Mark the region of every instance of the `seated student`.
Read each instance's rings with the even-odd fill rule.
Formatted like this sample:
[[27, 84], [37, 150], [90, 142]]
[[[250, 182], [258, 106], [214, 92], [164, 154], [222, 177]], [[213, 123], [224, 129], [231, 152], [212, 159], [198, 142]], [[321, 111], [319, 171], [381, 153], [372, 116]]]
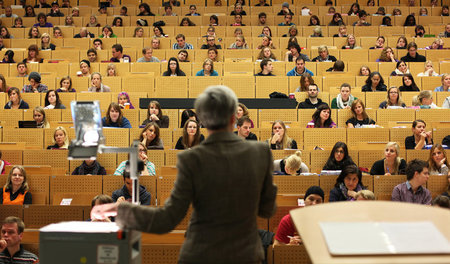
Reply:
[[72, 78], [71, 80], [70, 76], [64, 76], [66, 77], [62, 77], [60, 81], [60, 88], [56, 90], [58, 93], [63, 92], [76, 92], [76, 91], [72, 86]]
[[21, 99], [20, 91], [19, 89], [15, 87], [11, 87], [8, 91], [8, 93], [9, 101], [5, 104], [4, 109], [29, 109], [29, 105], [25, 101]]
[[151, 122], [150, 122], [146, 124], [146, 125], [142, 130], [141, 134], [139, 138], [140, 142], [148, 149], [164, 149], [163, 141], [160, 137], [160, 129], [157, 123]]
[[246, 42], [245, 37], [241, 35], [237, 35], [236, 38], [235, 42], [230, 45], [229, 48], [230, 49], [247, 49], [249, 48], [247, 43]]
[[244, 15], [246, 15], [246, 11], [244, 10], [243, 9], [242, 5], [240, 3], [236, 3], [234, 7], [234, 9], [230, 14], [230, 16], [233, 16], [237, 14]]
[[370, 172], [371, 175], [397, 175], [404, 174], [406, 166], [406, 161], [399, 157], [400, 151], [399, 145], [395, 142], [387, 142], [384, 153], [384, 158], [375, 162], [372, 166]]
[[[104, 194], [99, 194], [94, 197], [91, 202], [91, 210], [94, 206], [99, 205], [114, 203], [114, 202], [111, 196]], [[105, 222], [113, 222], [115, 221], [115, 217], [108, 217], [102, 220], [96, 219], [89, 219], [86, 221]]]
[[381, 103], [380, 102], [379, 108], [381, 109], [400, 108], [405, 108], [406, 106], [406, 104], [402, 101], [401, 97], [401, 93], [399, 88], [395, 86], [393, 86], [389, 88], [387, 92], [387, 99]]
[[123, 54], [123, 48], [121, 44], [114, 44], [112, 47], [112, 54], [113, 56], [110, 60], [110, 62], [131, 62], [131, 58], [129, 55]]
[[218, 76], [217, 70], [216, 72], [214, 69], [214, 64], [212, 60], [208, 58], [204, 61], [202, 68], [203, 66], [203, 69], [197, 72], [196, 75], [197, 76]]
[[350, 156], [349, 157], [348, 149], [347, 145], [343, 142], [336, 142], [331, 151], [329, 157], [322, 170], [332, 170], [334, 171], [339, 170], [343, 170], [343, 168], [349, 165], [355, 164]]
[[5, 174], [5, 166], [10, 165], [12, 164], [5, 160], [2, 160], [2, 152], [0, 149], [0, 172], [1, 174]]
[[47, 149], [68, 149], [69, 144], [70, 140], [69, 139], [68, 134], [65, 128], [61, 126], [59, 126], [55, 128], [53, 136], [53, 145], [48, 146]]
[[238, 14], [235, 14], [234, 17], [234, 23], [233, 23], [229, 26], [247, 26], [243, 23], [242, 22], [242, 15]]
[[142, 50], [143, 57], [140, 58], [136, 61], [139, 62], [160, 62], [160, 60], [156, 57], [152, 56], [153, 52], [153, 49], [150, 47], [144, 47]]
[[127, 92], [120, 92], [118, 95], [118, 103], [121, 109], [135, 109], [135, 108], [131, 102], [130, 98]]
[[178, 34], [176, 37], [176, 44], [175, 42], [172, 46], [172, 49], [186, 49], [186, 50], [190, 49], [194, 49], [193, 45], [185, 42], [185, 36], [182, 34]]
[[290, 14], [285, 14], [284, 17], [284, 21], [278, 24], [278, 26], [295, 26], [295, 23], [292, 22], [292, 15]]
[[15, 63], [14, 58], [14, 51], [12, 50], [8, 50], [4, 53], [4, 57], [1, 62], [2, 63], [7, 63], [12, 64], [10, 63]]
[[55, 50], [56, 46], [49, 41], [51, 41], [50, 36], [48, 33], [43, 33], [41, 36], [41, 50]]
[[349, 36], [347, 34], [347, 29], [345, 25], [340, 25], [339, 28], [338, 33], [337, 33], [333, 35], [334, 39], [336, 37], [345, 37]]
[[407, 65], [404, 61], [400, 60], [396, 62], [396, 69], [389, 75], [392, 76], [402, 76], [408, 74], [410, 74], [410, 72]]
[[48, 22], [47, 23], [47, 18], [45, 14], [43, 13], [39, 13], [37, 16], [38, 23], [37, 23], [32, 26], [37, 27], [53, 27], [53, 24]]
[[98, 72], [94, 72], [91, 76], [91, 82], [92, 86], [87, 90], [90, 92], [109, 92], [111, 91], [110, 87], [103, 84], [102, 81], [102, 75]]
[[45, 109], [40, 106], [38, 106], [33, 109], [33, 118], [36, 122], [37, 124], [37, 128], [50, 128], [50, 125], [46, 118]]
[[40, 93], [47, 92], [48, 88], [48, 86], [41, 83], [41, 75], [37, 72], [31, 72], [28, 77], [29, 83], [28, 85], [24, 85], [24, 86], [22, 89], [22, 93]]
[[80, 29], [80, 33], [76, 34], [73, 38], [94, 38], [95, 36], [94, 34], [89, 32], [87, 28], [88, 27], [83, 27]]
[[266, 141], [270, 146], [271, 149], [298, 149], [296, 140], [291, 138], [287, 135], [287, 130], [286, 126], [283, 121], [279, 120], [276, 120], [272, 125], [272, 133], [271, 138], [267, 139]]
[[426, 62], [426, 57], [417, 53], [417, 44], [414, 42], [410, 42], [409, 44], [408, 42], [407, 48], [408, 52], [406, 56], [402, 57], [401, 60], [405, 62]]
[[433, 67], [433, 62], [431, 60], [427, 60], [425, 63], [425, 65], [424, 72], [419, 73], [417, 76], [418, 77], [438, 76], [439, 76], [439, 73], [436, 72]]
[[[288, 62], [296, 62], [296, 64], [299, 59], [302, 59], [304, 65], [304, 62], [310, 61], [308, 55], [301, 53], [301, 48], [298, 43], [294, 42], [289, 42], [288, 46], [288, 50], [286, 53], [285, 61]], [[303, 72], [298, 69], [298, 75], [301, 75]], [[308, 70], [306, 71], [313, 76], [314, 74]]]
[[245, 140], [257, 140], [257, 136], [253, 133], [250, 131], [252, 126], [252, 122], [250, 118], [247, 116], [242, 116], [239, 118], [237, 118], [237, 122], [236, 127], [237, 125], [237, 131], [233, 132], [240, 137]]
[[181, 115], [181, 117], [180, 128], [184, 128], [185, 123], [189, 120], [193, 120], [197, 122], [198, 123], [200, 123], [198, 118], [196, 114], [193, 110], [189, 109], [184, 109]]
[[124, 117], [121, 109], [118, 103], [112, 102], [109, 106], [107, 110], [106, 116], [102, 118], [102, 121], [103, 127], [124, 128], [132, 128], [132, 127], [129, 121], [126, 117]]
[[97, 62], [98, 56], [96, 49], [92, 48], [91, 48], [87, 50], [87, 53], [88, 61], [91, 63]]
[[164, 116], [162, 111], [161, 106], [158, 101], [151, 101], [148, 106], [147, 117], [147, 119], [143, 121], [142, 126], [144, 126], [151, 122], [155, 122], [160, 128], [168, 128], [169, 126], [169, 118], [166, 114]]
[[357, 46], [356, 39], [354, 35], [352, 34], [348, 34], [347, 36], [347, 40], [345, 44], [345, 45], [342, 46], [341, 49], [361, 49], [361, 47]]
[[331, 104], [331, 108], [334, 109], [344, 109], [351, 108], [351, 106], [354, 100], [358, 99], [351, 94], [351, 88], [350, 84], [346, 83], [343, 83], [340, 88], [340, 92], [337, 96], [337, 97], [332, 100]]
[[82, 77], [91, 77], [91, 72], [90, 74], [91, 69], [90, 62], [87, 60], [81, 60], [80, 63], [80, 68], [81, 76], [78, 71], [77, 76]]
[[32, 204], [32, 196], [29, 190], [29, 186], [27, 182], [27, 177], [26, 172], [24, 167], [20, 165], [14, 165], [11, 169], [7, 178], [6, 183], [3, 188], [0, 188], [0, 204], [9, 205], [15, 205]]
[[163, 76], [186, 76], [186, 75], [180, 68], [179, 63], [177, 59], [173, 57], [171, 57], [168, 62], [168, 66], [167, 71], [166, 70], [163, 74]]
[[438, 108], [436, 104], [433, 103], [433, 99], [432, 92], [429, 90], [424, 90], [420, 92], [419, 95], [414, 96], [412, 100], [412, 105], [421, 109], [434, 109]]
[[[291, 214], [286, 214], [281, 220], [278, 226], [275, 237], [274, 245], [284, 245], [282, 244], [291, 245], [298, 245], [302, 243], [299, 234], [298, 234], [291, 218]], [[312, 186], [307, 189], [304, 198], [305, 207], [314, 205], [324, 203], [324, 192], [321, 187], [317, 186]]]
[[93, 160], [87, 159], [89, 160], [84, 160], [80, 166], [76, 167], [72, 173], [72, 175], [105, 175], [107, 174], [105, 168], [102, 166], [100, 164], [97, 160]]
[[113, 32], [113, 30], [110, 25], [105, 25], [102, 30], [102, 34], [98, 36], [100, 37], [98, 38], [117, 38], [117, 34], [116, 36]]
[[[138, 159], [144, 162], [144, 170], [140, 172], [140, 175], [146, 175], [155, 176], [156, 174], [155, 165], [151, 162], [148, 160], [147, 149], [144, 144], [140, 143], [139, 144], [138, 149], [139, 147]], [[123, 175], [127, 165], [128, 160], [124, 160], [126, 161], [122, 161], [116, 169], [114, 173], [114, 175]]]
[[376, 123], [373, 119], [369, 118], [368, 114], [366, 113], [364, 104], [361, 99], [357, 99], [353, 101], [351, 108], [351, 110], [353, 117], [351, 118], [346, 121], [347, 127], [348, 128], [359, 128], [365, 125], [373, 125]]
[[308, 173], [309, 169], [305, 163], [303, 163], [301, 158], [302, 152], [300, 151], [296, 151], [295, 153], [283, 159], [278, 160], [274, 160], [274, 174], [279, 175], [299, 175], [302, 173]]
[[260, 72], [254, 75], [257, 76], [276, 76], [272, 73], [273, 71], [273, 67], [272, 62], [270, 59], [264, 58], [260, 63], [261, 72]]
[[94, 50], [103, 50], [103, 41], [101, 39], [97, 38], [93, 41]]
[[[111, 196], [114, 202], [131, 202], [132, 196], [131, 197], [133, 185], [132, 180], [131, 180], [129, 171], [124, 171], [123, 176], [124, 184], [122, 188], [117, 190], [113, 191], [112, 196]], [[150, 205], [151, 201], [151, 195], [143, 185], [139, 185], [139, 201], [141, 205]]]
[[194, 120], [188, 120], [184, 125], [183, 130], [183, 134], [178, 140], [176, 144], [175, 149], [181, 150], [185, 149], [189, 149], [194, 147], [204, 141], [205, 137], [201, 134], [200, 128], [198, 122]]
[[343, 61], [339, 60], [338, 60], [334, 62], [333, 67], [330, 67], [330, 68], [325, 71], [327, 72], [344, 72], [345, 68], [345, 63]]
[[309, 85], [307, 92], [308, 97], [305, 100], [305, 101], [299, 103], [298, 108], [301, 109], [316, 109], [320, 106], [323, 105], [328, 105], [319, 98], [318, 97], [319, 90], [317, 85], [313, 83]]
[[256, 62], [261, 61], [264, 59], [268, 59], [273, 62], [273, 61], [277, 61], [275, 54], [272, 52], [271, 48], [267, 47], [263, 48], [262, 48], [258, 55]]
[[448, 196], [442, 195], [440, 195], [436, 197], [432, 200], [432, 206], [435, 206], [443, 208], [448, 209], [450, 208], [450, 198]]
[[312, 120], [308, 123], [307, 128], [335, 128], [337, 127], [336, 123], [334, 123], [331, 117], [331, 110], [327, 103], [325, 103], [318, 106], [315, 112], [312, 116]]
[[416, 84], [412, 75], [411, 74], [407, 74], [402, 77], [402, 81], [403, 85], [399, 87], [400, 91], [420, 91], [419, 87]]
[[382, 91], [386, 91], [387, 89], [386, 85], [384, 84], [384, 80], [380, 73], [376, 71], [372, 72], [371, 72], [365, 82], [366, 84], [362, 87], [362, 91], [365, 92]]
[[356, 193], [355, 198], [356, 201], [371, 200], [376, 200], [375, 196], [373, 192], [369, 190], [361, 190]]
[[329, 202], [350, 201], [355, 201], [357, 192], [366, 189], [362, 182], [362, 174], [358, 167], [354, 165], [349, 165], [343, 168], [340, 174], [337, 178], [333, 189], [330, 191]]
[[443, 73], [441, 80], [442, 86], [436, 87], [434, 90], [434, 92], [441, 92], [445, 91], [446, 92], [450, 91], [450, 74], [445, 73], [444, 75]]
[[295, 92], [307, 92], [309, 91], [309, 87], [311, 84], [315, 84], [313, 77], [310, 74], [306, 73], [305, 73], [301, 76], [300, 81], [300, 86], [296, 88]]
[[66, 109], [66, 108], [62, 103], [58, 93], [54, 90], [51, 90], [47, 91], [44, 104], [45, 104], [45, 109]]
[[254, 128], [254, 126], [253, 122], [250, 117], [249, 114], [248, 108], [242, 103], [238, 103], [238, 105], [236, 113], [236, 119], [238, 120], [243, 117], [248, 117], [250, 119], [251, 127], [252, 128]]
[[177, 58], [179, 62], [189, 62], [188, 55], [189, 57], [188, 51], [183, 49], [181, 51], [180, 49], [177, 55]]
[[406, 167], [406, 171], [407, 181], [398, 185], [394, 187], [391, 198], [392, 201], [404, 202], [413, 203], [419, 204], [430, 205], [432, 199], [430, 191], [422, 186], [426, 184], [429, 177], [429, 173], [428, 164], [424, 161], [416, 159], [410, 161]]
[[376, 40], [376, 42], [375, 46], [368, 48], [371, 49], [384, 49], [385, 42], [385, 38], [382, 36], [378, 36]]
[[393, 50], [391, 47], [387, 46], [386, 48], [385, 46], [381, 52], [380, 57], [375, 61], [378, 62], [396, 62], [398, 61], [395, 57]]
[[371, 24], [366, 21], [367, 17], [367, 14], [365, 10], [359, 10], [357, 14], [359, 20], [353, 23], [353, 26], [371, 26]]
[[17, 76], [15, 77], [28, 77], [28, 70], [26, 62], [20, 62], [18, 63], [17, 64]]
[[281, 10], [276, 14], [279, 16], [283, 16], [287, 14], [289, 14], [293, 16], [294, 14], [289, 8], [289, 3], [287, 2], [283, 2], [282, 5]]
[[322, 45], [318, 47], [318, 50], [319, 56], [316, 57], [311, 60], [314, 62], [319, 62], [330, 61], [334, 62], [337, 60], [335, 56], [329, 55], [329, 53], [328, 49], [326, 45]]
[[430, 150], [428, 161], [430, 173], [430, 175], [436, 175], [440, 174], [449, 176], [450, 178], [449, 168], [450, 166], [447, 157], [446, 151], [441, 144], [434, 144]]
[[412, 123], [412, 129], [413, 135], [405, 138], [405, 148], [408, 149], [414, 149], [418, 150], [422, 149], [426, 147], [426, 145], [432, 145], [433, 143], [432, 136], [432, 132], [430, 131], [426, 131], [426, 125], [425, 121], [418, 119]]
[[257, 46], [257, 49], [262, 49], [268, 47], [272, 49], [276, 49], [276, 48], [273, 44], [272, 37], [270, 36], [263, 36], [261, 40], [261, 44]]

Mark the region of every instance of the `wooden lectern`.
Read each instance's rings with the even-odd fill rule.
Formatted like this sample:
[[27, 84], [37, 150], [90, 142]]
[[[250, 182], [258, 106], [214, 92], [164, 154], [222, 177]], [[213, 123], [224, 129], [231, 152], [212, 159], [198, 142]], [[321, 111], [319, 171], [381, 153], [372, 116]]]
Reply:
[[[382, 263], [450, 263], [450, 254], [394, 255], [356, 255], [334, 256], [329, 253], [327, 245], [319, 225], [320, 222], [371, 222], [375, 221], [404, 222], [431, 221], [449, 242], [450, 240], [450, 210], [436, 207], [405, 203], [401, 203], [389, 201], [359, 201], [357, 202], [341, 202], [329, 203], [297, 209], [290, 211], [291, 216], [313, 263], [343, 263], [347, 264], [358, 263], [372, 263], [370, 264]], [[365, 239], [364, 234], [347, 234], [353, 238], [355, 244]]]

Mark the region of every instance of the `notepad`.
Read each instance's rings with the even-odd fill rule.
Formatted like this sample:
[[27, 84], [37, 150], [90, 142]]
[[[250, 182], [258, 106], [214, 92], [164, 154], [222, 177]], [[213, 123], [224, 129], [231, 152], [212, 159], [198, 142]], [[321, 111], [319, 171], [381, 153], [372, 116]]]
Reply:
[[330, 254], [335, 255], [386, 255], [409, 254], [450, 254], [450, 243], [436, 227], [432, 222], [428, 221], [422, 222], [320, 222], [319, 224], [326, 242]]

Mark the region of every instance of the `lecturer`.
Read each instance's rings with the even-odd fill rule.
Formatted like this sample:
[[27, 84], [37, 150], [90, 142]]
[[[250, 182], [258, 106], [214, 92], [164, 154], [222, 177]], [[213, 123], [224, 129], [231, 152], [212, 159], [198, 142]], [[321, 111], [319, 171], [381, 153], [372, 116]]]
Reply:
[[264, 258], [262, 243], [257, 230], [257, 216], [268, 218], [275, 212], [276, 187], [272, 181], [273, 163], [271, 153], [267, 144], [242, 140], [232, 132], [234, 127], [237, 107], [237, 99], [233, 91], [224, 86], [210, 86], [195, 100], [195, 108], [203, 125], [208, 129], [209, 137], [199, 145], [190, 150], [186, 150], [178, 154], [178, 176], [170, 197], [161, 208], [137, 206], [130, 203], [110, 204], [93, 207], [91, 214], [94, 218], [101, 218], [117, 212], [116, 223], [123, 228], [127, 228], [154, 233], [165, 233], [171, 231], [185, 216], [192, 201], [194, 210], [187, 231], [185, 242], [180, 250], [179, 263], [261, 263]]

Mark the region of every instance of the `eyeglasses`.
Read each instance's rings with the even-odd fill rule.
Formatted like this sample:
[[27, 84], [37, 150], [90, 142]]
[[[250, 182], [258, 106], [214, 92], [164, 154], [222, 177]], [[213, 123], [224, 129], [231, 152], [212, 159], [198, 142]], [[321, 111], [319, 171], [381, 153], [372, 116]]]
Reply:
[[335, 153], [340, 154], [344, 154], [346, 153], [342, 150], [336, 150]]

